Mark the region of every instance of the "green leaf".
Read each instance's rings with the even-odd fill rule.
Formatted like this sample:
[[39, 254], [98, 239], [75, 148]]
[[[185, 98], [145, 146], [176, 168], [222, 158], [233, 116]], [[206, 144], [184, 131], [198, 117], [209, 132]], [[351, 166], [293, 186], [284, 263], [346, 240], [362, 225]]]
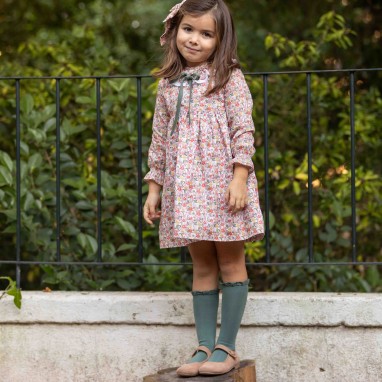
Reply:
[[77, 235], [81, 232], [77, 227], [73, 226], [70, 226], [65, 229], [65, 235], [69, 236], [73, 236]]
[[274, 214], [270, 211], [269, 214], [269, 229], [272, 229], [274, 227], [276, 219], [275, 218]]
[[293, 188], [294, 192], [296, 195], [300, 195], [301, 191], [300, 185], [297, 181], [293, 181]]
[[77, 239], [80, 245], [83, 249], [85, 249], [88, 254], [93, 255], [97, 252], [98, 246], [97, 240], [94, 237], [87, 234], [80, 233], [77, 237]]
[[14, 209], [4, 210], [0, 210], [0, 212], [8, 217], [8, 221], [15, 221], [16, 219], [16, 208], [12, 208]]
[[21, 153], [28, 156], [29, 154], [29, 148], [28, 144], [22, 141], [20, 141], [20, 143]]
[[75, 205], [77, 209], [84, 210], [93, 210], [94, 208], [94, 207], [90, 202], [86, 201], [80, 201], [75, 204]]
[[19, 309], [21, 308], [21, 302], [22, 298], [21, 291], [19, 288], [17, 288], [16, 282], [9, 277], [3, 277], [0, 277], [0, 279], [6, 280], [8, 281], [8, 285], [5, 290], [5, 294], [6, 293], [9, 295], [14, 297], [13, 301], [14, 301], [15, 306]]
[[274, 43], [274, 39], [273, 35], [269, 34], [270, 35], [267, 35], [264, 42], [265, 44], [266, 49], [270, 49], [273, 45]]
[[12, 224], [10, 225], [0, 232], [7, 234], [15, 234], [16, 232], [16, 224]]
[[13, 184], [13, 178], [11, 173], [6, 167], [0, 166], [0, 187], [3, 186], [7, 185], [10, 186]]
[[97, 240], [92, 236], [88, 235], [85, 236], [87, 236], [87, 240], [88, 246], [90, 249], [92, 254], [95, 254], [97, 252], [98, 246]]
[[319, 216], [315, 214], [313, 214], [313, 223], [315, 228], [318, 228], [320, 225], [321, 220]]
[[304, 173], [297, 173], [295, 176], [296, 179], [304, 181], [308, 181], [308, 174]]
[[128, 169], [133, 167], [133, 163], [132, 163], [131, 159], [124, 159], [119, 162], [119, 167], [123, 168], [127, 168]]
[[82, 190], [86, 185], [86, 181], [84, 179], [80, 178], [70, 178], [68, 179], [63, 179], [62, 182], [64, 184], [72, 187], [78, 189]]
[[51, 118], [47, 120], [44, 125], [43, 130], [46, 132], [54, 131], [56, 127], [56, 118]]
[[125, 243], [121, 245], [120, 245], [117, 250], [116, 252], [126, 251], [128, 250], [132, 250], [137, 248], [137, 245], [135, 244], [131, 244]]
[[130, 222], [126, 221], [121, 218], [117, 216], [115, 219], [119, 226], [127, 233], [132, 237], [135, 238], [137, 237], [137, 233], [135, 228]]
[[27, 94], [21, 98], [20, 103], [20, 109], [23, 114], [30, 114], [30, 113], [33, 109], [34, 105], [34, 101], [32, 96], [31, 94]]
[[282, 190], [288, 187], [290, 183], [289, 179], [285, 179], [281, 181], [277, 186], [278, 189]]
[[41, 154], [37, 153], [35, 153], [29, 158], [28, 162], [28, 166], [31, 172], [33, 172], [36, 168], [40, 168], [40, 167], [42, 163], [42, 158]]
[[359, 281], [361, 285], [364, 289], [365, 292], [370, 292], [371, 290], [369, 283], [365, 280], [363, 279], [359, 279]]
[[0, 151], [0, 164], [4, 165], [8, 170], [11, 174], [13, 170], [13, 162], [8, 153], [4, 152], [5, 151]]
[[77, 98], [75, 99], [77, 103], [84, 104], [92, 104], [93, 102], [93, 101], [90, 97], [84, 96], [77, 96], [79, 97], [75, 97]]
[[23, 209], [26, 213], [31, 207], [34, 203], [35, 200], [33, 196], [30, 192], [27, 192], [25, 199]]
[[71, 126], [66, 126], [65, 125], [64, 130], [67, 136], [69, 136], [69, 137], [80, 133], [84, 131], [88, 128], [86, 125], [79, 125], [73, 126], [69, 125]]
[[77, 237], [77, 239], [81, 247], [84, 248], [86, 247], [86, 241], [87, 243], [86, 236], [86, 235], [82, 233], [79, 233]]
[[18, 287], [16, 290], [16, 293], [14, 295], [14, 302], [15, 306], [19, 309], [21, 309], [21, 302], [22, 298], [21, 291]]
[[128, 87], [130, 83], [130, 79], [123, 79], [123, 80], [116, 81], [118, 80], [112, 80], [108, 81], [108, 85], [110, 85], [113, 89], [119, 93], [120, 92], [127, 88], [129, 88]]
[[121, 289], [126, 290], [131, 290], [133, 286], [131, 281], [128, 279], [118, 279], [117, 282], [118, 285]]
[[377, 287], [380, 283], [380, 275], [377, 266], [373, 265], [366, 268], [366, 278], [372, 287]]

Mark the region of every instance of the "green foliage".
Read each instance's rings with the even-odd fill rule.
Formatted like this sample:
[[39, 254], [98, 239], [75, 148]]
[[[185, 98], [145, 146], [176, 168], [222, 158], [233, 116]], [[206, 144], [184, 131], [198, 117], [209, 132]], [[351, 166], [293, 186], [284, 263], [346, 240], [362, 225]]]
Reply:
[[[60, 259], [65, 262], [91, 262], [97, 260], [98, 248], [97, 215], [97, 169], [101, 167], [101, 186], [102, 260], [106, 262], [138, 262], [138, 173], [137, 92], [135, 79], [108, 79], [101, 82], [101, 163], [97, 164], [96, 117], [95, 80], [85, 79], [76, 81], [61, 80], [60, 99], [60, 201]], [[21, 239], [21, 256], [23, 260], [44, 261], [57, 261], [56, 191], [57, 172], [56, 163], [56, 128], [55, 81], [26, 80], [21, 82]], [[32, 286], [42, 283], [53, 288], [70, 290], [83, 289], [110, 290], [131, 289], [140, 290], [153, 289], [160, 290], [164, 288], [178, 290], [182, 284], [178, 285], [179, 277], [188, 281], [186, 276], [174, 271], [171, 267], [160, 268], [152, 266], [132, 267], [128, 269], [81, 267], [60, 267], [45, 265], [40, 268], [32, 266], [25, 277]], [[16, 138], [13, 126], [14, 99], [8, 98], [0, 102], [5, 111], [1, 126], [7, 139], [0, 147], [0, 225], [5, 246], [12, 257], [16, 228], [15, 153], [14, 143]], [[145, 111], [142, 117], [142, 152], [143, 172], [147, 172], [147, 154], [151, 136], [151, 122], [155, 99], [156, 84], [149, 78], [143, 86], [142, 105]], [[145, 262], [157, 261], [153, 254], [158, 252], [157, 237], [157, 228], [143, 227]], [[177, 251], [173, 250], [161, 255], [161, 261], [177, 262]], [[5, 92], [11, 92], [11, 87], [6, 84], [3, 88]], [[147, 193], [147, 185], [143, 185], [143, 194]]]
[[[349, 77], [345, 74], [333, 74], [327, 75], [311, 74], [312, 133], [313, 161], [312, 169], [313, 213], [313, 262], [347, 262], [351, 260], [352, 239], [350, 125]], [[306, 116], [306, 78], [303, 74], [270, 76], [269, 81], [270, 179], [271, 229], [271, 259], [275, 262], [308, 262], [308, 170]], [[355, 172], [358, 261], [381, 261], [380, 242], [375, 239], [381, 235], [382, 208], [381, 193], [382, 189], [380, 155], [382, 148], [380, 134], [382, 113], [380, 107], [382, 100], [380, 92], [372, 83], [368, 73], [357, 73], [355, 101], [356, 131], [356, 167]], [[367, 267], [366, 273], [362, 267], [346, 268], [342, 266], [333, 266], [304, 268], [298, 266], [252, 271], [253, 277], [259, 279], [259, 289], [282, 290], [331, 291], [380, 291], [379, 270], [374, 266]], [[330, 43], [344, 49], [352, 45], [352, 41], [347, 38], [353, 33], [346, 28], [343, 17], [331, 12], [322, 16], [312, 34], [313, 39], [299, 42], [274, 34], [267, 36], [264, 44], [281, 59], [280, 64], [284, 68], [298, 70], [316, 66]], [[258, 123], [257, 138], [259, 147], [254, 159], [259, 169], [264, 168], [262, 143], [264, 139]], [[257, 244], [247, 244], [247, 253], [253, 261], [264, 259], [265, 253]], [[262, 93], [262, 83], [256, 78], [251, 81], [252, 92]], [[262, 101], [256, 103], [255, 118], [262, 115]], [[260, 190], [264, 188], [262, 170], [258, 173], [260, 181]]]
[[15, 305], [18, 309], [21, 309], [21, 303], [22, 297], [20, 288], [17, 288], [16, 283], [12, 278], [8, 277], [0, 277], [0, 280], [4, 280], [8, 281], [8, 284], [4, 291], [0, 296], [0, 301], [4, 296], [6, 294], [13, 296], [13, 300]]
[[[97, 207], [97, 170], [101, 170], [102, 240], [102, 259], [112, 263], [138, 261], [138, 208], [137, 89], [135, 79], [113, 79], [101, 80], [101, 163], [97, 163], [95, 80], [60, 80], [60, 219], [61, 261], [94, 262], [98, 256]], [[42, 76], [75, 76], [128, 73], [147, 73], [160, 62], [157, 39], [162, 29], [161, 21], [173, 2], [147, 0], [129, 3], [119, 0], [111, 3], [98, 0], [54, 2], [31, 0], [19, 8], [1, 5], [20, 28], [16, 30], [5, 22], [0, 25], [1, 56], [0, 61], [2, 75]], [[372, 66], [374, 56], [379, 60], [374, 40], [363, 30], [365, 23], [356, 15], [363, 14], [358, 5], [344, 9], [328, 2], [313, 3], [260, 1], [255, 8], [240, 0], [230, 2], [238, 27], [240, 58], [248, 69], [304, 69]], [[348, 77], [340, 74], [311, 76], [312, 106], [314, 260], [326, 262], [349, 261], [351, 251], [349, 87]], [[308, 224], [307, 203], [308, 162], [306, 151], [306, 81], [304, 75], [279, 75], [269, 77], [270, 191], [271, 261], [276, 262], [304, 262], [308, 260], [307, 229]], [[56, 261], [56, 220], [56, 129], [55, 80], [21, 80], [21, 260]], [[161, 267], [146, 264], [161, 262], [176, 263], [179, 259], [178, 249], [158, 251], [158, 229], [143, 225], [143, 266], [32, 266], [22, 272], [22, 284], [33, 290], [43, 285], [66, 290], [183, 290], [191, 284], [191, 268], [177, 265]], [[382, 102], [378, 75], [364, 72], [356, 74], [356, 183], [358, 260], [381, 261], [381, 251], [377, 240], [381, 233], [381, 196], [380, 138]], [[319, 267], [271, 267], [249, 268], [256, 290], [355, 291], [381, 291], [380, 269], [376, 266], [358, 267], [325, 266]], [[16, 212], [15, 86], [13, 80], [0, 80], [0, 205], [1, 259], [13, 259], [15, 250]], [[256, 138], [257, 152], [254, 158], [262, 202], [264, 198], [264, 171], [262, 82], [260, 77], [247, 77], [255, 99], [254, 119], [257, 126]], [[142, 173], [146, 172], [156, 85], [151, 79], [142, 79]], [[246, 244], [247, 260], [263, 262], [265, 254], [264, 242]], [[143, 184], [142, 193], [146, 196], [147, 186]], [[352, 30], [361, 31], [357, 38]], [[348, 15], [346, 21], [339, 9]], [[13, 269], [4, 267], [8, 275]]]
[[282, 54], [284, 57], [280, 62], [280, 67], [297, 67], [303, 69], [312, 67], [326, 50], [329, 44], [333, 43], [340, 48], [346, 49], [352, 46], [352, 41], [350, 37], [355, 35], [354, 31], [350, 30], [346, 25], [345, 20], [341, 15], [337, 14], [333, 11], [322, 15], [313, 33], [314, 40], [304, 40], [296, 42], [281, 35], [276, 33], [269, 33], [265, 39], [265, 45], [268, 50], [272, 50], [276, 57], [280, 58]]

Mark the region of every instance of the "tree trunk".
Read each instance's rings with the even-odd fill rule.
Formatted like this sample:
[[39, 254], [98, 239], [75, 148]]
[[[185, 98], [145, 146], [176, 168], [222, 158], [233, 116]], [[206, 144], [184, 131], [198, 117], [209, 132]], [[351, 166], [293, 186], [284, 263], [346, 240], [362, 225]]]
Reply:
[[240, 363], [240, 368], [232, 371], [223, 375], [213, 376], [203, 376], [187, 377], [188, 378], [181, 377], [176, 376], [176, 368], [167, 369], [159, 371], [157, 374], [144, 377], [143, 382], [256, 382], [256, 376], [255, 361], [245, 360]]

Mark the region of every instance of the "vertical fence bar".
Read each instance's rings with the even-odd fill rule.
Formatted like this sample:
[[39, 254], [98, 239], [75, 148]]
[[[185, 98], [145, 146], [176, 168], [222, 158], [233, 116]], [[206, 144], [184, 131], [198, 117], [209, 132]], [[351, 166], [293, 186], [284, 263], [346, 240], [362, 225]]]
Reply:
[[139, 262], [143, 262], [143, 238], [142, 234], [143, 228], [143, 208], [142, 181], [142, 78], [137, 76], [137, 101], [138, 99], [137, 108], [137, 119], [138, 141], [138, 153], [137, 151], [138, 158], [137, 162], [138, 186], [138, 247]]
[[308, 252], [309, 262], [314, 262], [313, 255], [313, 217], [312, 194], [312, 143], [311, 120], [311, 73], [307, 73], [306, 81], [307, 91], [307, 137], [308, 159]]
[[[20, 262], [21, 258], [21, 149], [21, 138], [20, 115], [20, 80], [16, 78], [16, 261]], [[20, 288], [21, 280], [21, 273], [20, 264], [18, 263], [16, 265], [16, 283], [18, 288]]]
[[356, 201], [355, 184], [356, 180], [355, 157], [355, 77], [355, 73], [350, 71], [350, 117], [351, 139], [351, 198], [352, 220], [352, 261], [356, 262], [357, 253], [356, 242], [357, 235], [356, 230]]
[[60, 222], [61, 210], [61, 199], [60, 184], [61, 180], [60, 165], [60, 149], [61, 151], [60, 142], [60, 81], [57, 77], [56, 82], [56, 261], [59, 262], [61, 261], [60, 243], [60, 238], [61, 226]]
[[265, 187], [265, 235], [266, 243], [265, 241], [266, 253], [266, 262], [270, 262], [270, 222], [269, 218], [270, 214], [269, 188], [269, 153], [268, 130], [268, 73], [263, 76], [263, 96], [264, 104], [263, 102], [264, 125], [264, 159]]
[[102, 191], [101, 182], [101, 112], [100, 108], [101, 96], [101, 78], [96, 78], [96, 115], [97, 143], [97, 241], [98, 245], [97, 260], [98, 262], [102, 262], [102, 217], [101, 194], [101, 189]]

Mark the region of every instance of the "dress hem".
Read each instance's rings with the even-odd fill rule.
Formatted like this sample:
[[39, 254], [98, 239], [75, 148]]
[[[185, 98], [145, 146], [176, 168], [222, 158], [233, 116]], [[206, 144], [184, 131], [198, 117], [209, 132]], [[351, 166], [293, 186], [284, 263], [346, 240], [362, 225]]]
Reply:
[[160, 249], [173, 248], [180, 247], [184, 247], [192, 243], [202, 241], [225, 242], [233, 242], [238, 241], [251, 242], [258, 241], [262, 240], [265, 234], [264, 232], [257, 232], [243, 238], [227, 240], [214, 240], [210, 238], [193, 238], [187, 237], [189, 238], [181, 237], [175, 237], [173, 241], [178, 240], [182, 243], [171, 243], [170, 240], [166, 241], [166, 244], [160, 243]]

